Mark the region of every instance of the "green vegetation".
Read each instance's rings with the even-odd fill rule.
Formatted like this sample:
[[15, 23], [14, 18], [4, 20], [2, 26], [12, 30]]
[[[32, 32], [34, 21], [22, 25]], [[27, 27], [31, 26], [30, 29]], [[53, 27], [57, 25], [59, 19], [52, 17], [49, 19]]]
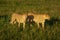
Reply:
[[50, 14], [51, 17], [58, 18], [60, 19], [60, 0], [0, 0], [0, 16], [6, 15], [8, 16], [6, 17], [1, 17], [3, 18], [0, 17], [0, 40], [60, 40], [60, 23], [52, 24], [54, 25], [50, 26], [47, 24], [46, 23], [45, 29], [46, 30], [42, 31], [42, 27], [41, 26], [39, 30], [37, 27], [38, 26], [34, 24], [33, 26], [29, 27], [28, 23], [27, 25], [26, 23], [26, 28], [24, 31], [22, 28], [22, 24], [20, 28], [16, 25], [18, 24], [15, 24], [13, 25], [9, 23], [10, 17], [10, 15], [14, 12], [15, 12], [16, 9], [19, 9], [18, 13], [24, 13], [28, 12], [41, 13], [46, 13]]

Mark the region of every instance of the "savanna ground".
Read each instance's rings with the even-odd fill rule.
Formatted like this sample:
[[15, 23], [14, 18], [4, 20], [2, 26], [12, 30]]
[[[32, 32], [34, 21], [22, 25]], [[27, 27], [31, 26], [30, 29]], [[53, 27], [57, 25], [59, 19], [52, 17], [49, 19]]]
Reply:
[[[19, 13], [25, 13], [29, 12], [40, 13], [48, 13], [51, 17], [58, 18], [60, 19], [60, 0], [0, 0], [0, 40], [60, 40], [60, 22], [57, 22], [55, 25], [55, 23], [51, 26], [47, 24], [49, 23], [46, 23], [45, 29], [46, 30], [42, 31], [42, 27], [39, 28], [41, 29], [38, 29], [36, 24], [33, 23], [33, 26], [29, 27], [28, 23], [27, 25], [26, 23], [26, 28], [24, 31], [22, 28], [22, 23], [20, 29], [17, 25], [17, 24], [12, 25], [10, 24], [9, 23], [10, 18], [12, 13], [15, 12], [16, 9], [20, 9], [16, 12]], [[3, 17], [3, 15], [4, 15], [4, 16]]]

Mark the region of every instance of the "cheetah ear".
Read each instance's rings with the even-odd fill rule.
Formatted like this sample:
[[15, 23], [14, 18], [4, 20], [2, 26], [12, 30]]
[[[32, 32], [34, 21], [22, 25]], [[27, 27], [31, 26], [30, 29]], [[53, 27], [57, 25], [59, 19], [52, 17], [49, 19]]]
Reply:
[[49, 16], [46, 14], [44, 14], [44, 17]]

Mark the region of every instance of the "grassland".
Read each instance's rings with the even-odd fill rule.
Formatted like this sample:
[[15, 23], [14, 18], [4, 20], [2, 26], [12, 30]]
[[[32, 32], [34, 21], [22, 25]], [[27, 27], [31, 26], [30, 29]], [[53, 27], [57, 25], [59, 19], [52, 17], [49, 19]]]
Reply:
[[[24, 13], [28, 12], [41, 13], [47, 13], [52, 17], [60, 19], [60, 0], [0, 0], [0, 40], [60, 40], [60, 22], [59, 22], [55, 24], [55, 23], [51, 26], [47, 24], [46, 23], [45, 29], [46, 30], [42, 31], [42, 27], [41, 26], [39, 30], [37, 27], [38, 26], [34, 24], [33, 26], [29, 27], [28, 23], [27, 25], [26, 23], [26, 28], [24, 31], [22, 28], [22, 23], [20, 29], [17, 25], [17, 24], [12, 25], [10, 24], [9, 23], [10, 17], [13, 12], [15, 12], [16, 9], [19, 9], [18, 13]], [[2, 16], [5, 15], [7, 16]]]

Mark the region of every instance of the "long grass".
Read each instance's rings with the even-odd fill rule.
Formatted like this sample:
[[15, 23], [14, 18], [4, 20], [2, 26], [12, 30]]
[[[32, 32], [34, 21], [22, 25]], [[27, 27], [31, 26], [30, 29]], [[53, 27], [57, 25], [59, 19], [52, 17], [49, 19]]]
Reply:
[[10, 18], [11, 16], [10, 15], [14, 12], [15, 12], [16, 9], [18, 9], [20, 10], [16, 13], [23, 13], [27, 12], [25, 13], [29, 12], [40, 13], [46, 13], [50, 14], [51, 17], [59, 18], [60, 20], [60, 0], [0, 0], [0, 16], [6, 15], [9, 15], [6, 17], [1, 17], [3, 18], [0, 17], [0, 40], [60, 40], [60, 23], [54, 24], [52, 26], [48, 25], [48, 22], [46, 25], [44, 31], [42, 31], [42, 27], [40, 25], [40, 29], [38, 29], [36, 23], [32, 24], [34, 25], [30, 27], [29, 26], [27, 22], [25, 30], [23, 30], [22, 25], [22, 23], [20, 27], [16, 26], [18, 25], [16, 24], [13, 25], [9, 23]]

